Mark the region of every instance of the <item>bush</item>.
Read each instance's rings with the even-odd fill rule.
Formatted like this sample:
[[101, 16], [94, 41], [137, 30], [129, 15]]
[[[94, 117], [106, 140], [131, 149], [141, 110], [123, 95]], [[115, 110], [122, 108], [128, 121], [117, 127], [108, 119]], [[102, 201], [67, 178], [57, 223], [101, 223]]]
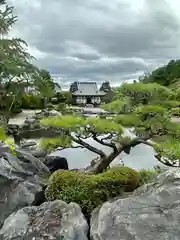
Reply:
[[179, 117], [180, 115], [180, 108], [179, 107], [177, 108], [172, 108], [170, 111], [171, 115]]
[[24, 109], [42, 109], [42, 98], [40, 96], [31, 94], [24, 94], [22, 97], [22, 106], [20, 106]]
[[154, 169], [155, 170], [147, 170], [143, 169], [138, 172], [139, 178], [138, 183], [139, 181], [139, 186], [140, 186], [148, 182], [150, 182], [157, 174], [159, 172]]
[[55, 109], [54, 105], [52, 103], [48, 103], [46, 107], [47, 107], [48, 110], [51, 110]]
[[70, 202], [74, 202], [78, 203], [81, 207], [84, 214], [88, 217], [94, 208], [111, 198], [116, 197], [123, 194], [123, 191], [130, 192], [137, 188], [143, 181], [142, 180], [144, 175], [142, 173], [140, 174], [136, 171], [130, 168], [126, 167], [121, 167], [119, 168], [113, 168], [103, 173], [95, 175], [87, 175], [84, 173], [69, 171], [57, 171], [50, 177], [48, 186], [46, 190], [46, 198], [51, 201], [56, 199], [60, 199], [68, 203]]

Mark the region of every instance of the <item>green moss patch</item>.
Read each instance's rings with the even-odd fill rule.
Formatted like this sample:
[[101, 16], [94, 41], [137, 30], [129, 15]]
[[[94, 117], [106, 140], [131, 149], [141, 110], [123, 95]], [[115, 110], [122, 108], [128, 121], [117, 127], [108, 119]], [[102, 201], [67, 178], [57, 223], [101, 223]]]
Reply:
[[51, 201], [57, 199], [63, 200], [68, 203], [71, 202], [77, 202], [81, 207], [83, 212], [87, 217], [91, 213], [94, 208], [111, 198], [116, 197], [123, 194], [124, 191], [128, 192], [132, 191], [137, 188], [140, 184], [145, 182], [141, 179], [145, 176], [143, 175], [148, 176], [143, 171], [144, 175], [130, 168], [126, 167], [122, 167], [118, 168], [113, 168], [103, 173], [95, 175], [87, 175], [84, 173], [69, 171], [60, 170], [51, 175], [48, 186], [46, 190], [46, 198]]

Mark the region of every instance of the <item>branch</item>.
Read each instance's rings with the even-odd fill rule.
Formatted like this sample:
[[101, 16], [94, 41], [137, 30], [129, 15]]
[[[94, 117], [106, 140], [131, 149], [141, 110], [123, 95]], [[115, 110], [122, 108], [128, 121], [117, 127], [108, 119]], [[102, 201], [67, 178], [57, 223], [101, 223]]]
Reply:
[[100, 139], [103, 140], [108, 140], [112, 138], [113, 136], [113, 134], [111, 132], [110, 134], [103, 138]]
[[56, 149], [54, 149], [60, 151], [70, 148], [73, 149], [71, 148], [75, 149], [80, 148], [84, 149], [84, 147], [82, 146], [72, 146], [68, 147], [59, 147]]
[[164, 159], [164, 160], [163, 162], [162, 157], [160, 154], [156, 154], [154, 155], [156, 159], [164, 165], [171, 167], [176, 167], [177, 169], [177, 165], [175, 165], [176, 163], [176, 161], [172, 161], [172, 163], [168, 160]]
[[93, 140], [94, 140], [99, 143], [103, 145], [108, 147], [113, 148], [114, 152], [118, 151], [117, 150], [117, 148], [115, 144], [111, 143], [104, 142], [104, 139], [109, 139], [107, 137], [103, 139], [99, 140], [101, 139], [98, 139], [97, 135], [96, 137], [96, 134], [93, 135]]
[[95, 147], [82, 140], [80, 137], [75, 137], [71, 135], [73, 141], [82, 146], [85, 148], [86, 148], [92, 152], [93, 152], [99, 155], [103, 158], [107, 156], [106, 155], [103, 151], [99, 150]]
[[85, 170], [86, 173], [90, 174], [94, 174], [101, 173], [108, 168], [108, 167], [113, 160], [124, 151], [125, 152], [130, 152], [130, 150], [131, 148], [136, 146], [142, 143], [149, 145], [150, 145], [150, 143], [145, 141], [150, 140], [150, 136], [139, 139], [141, 138], [136, 138], [132, 139], [129, 143], [123, 145], [116, 149], [118, 150], [112, 152], [109, 156], [101, 157], [101, 159], [92, 166], [88, 166]]

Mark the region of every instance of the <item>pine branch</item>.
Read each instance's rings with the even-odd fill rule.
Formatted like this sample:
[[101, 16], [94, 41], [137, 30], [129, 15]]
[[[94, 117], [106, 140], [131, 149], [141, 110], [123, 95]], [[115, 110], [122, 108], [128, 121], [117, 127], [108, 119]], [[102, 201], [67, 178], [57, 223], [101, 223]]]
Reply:
[[73, 141], [82, 146], [90, 151], [95, 153], [101, 156], [102, 157], [106, 157], [106, 155], [103, 151], [99, 150], [95, 147], [82, 140], [81, 138], [76, 136], [77, 137], [75, 137], [71, 135]]
[[114, 152], [118, 151], [117, 150], [117, 148], [115, 144], [111, 143], [104, 142], [104, 139], [108, 139], [109, 138], [100, 139], [102, 140], [98, 139], [98, 138], [95, 133], [93, 136], [93, 140], [94, 140], [99, 143], [103, 145], [108, 147], [113, 148]]

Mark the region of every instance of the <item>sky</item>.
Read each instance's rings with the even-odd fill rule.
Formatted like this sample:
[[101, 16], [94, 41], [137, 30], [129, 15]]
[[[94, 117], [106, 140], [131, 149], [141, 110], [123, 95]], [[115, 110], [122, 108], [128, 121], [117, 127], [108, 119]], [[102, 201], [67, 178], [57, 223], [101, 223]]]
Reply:
[[172, 59], [179, 59], [180, 51], [180, 14], [178, 14], [180, 7], [180, 0], [114, 0], [108, 1], [94, 0], [9, 0], [7, 2], [13, 5], [19, 20], [12, 28], [10, 35], [24, 39], [28, 44], [29, 52], [36, 58], [35, 63], [41, 68], [47, 69], [51, 74], [60, 84], [62, 88], [69, 88], [70, 83], [76, 81], [96, 81], [99, 85], [104, 81], [110, 81], [112, 86], [117, 86], [126, 81], [131, 81], [138, 78], [145, 72], [149, 72], [161, 65], [165, 64]]

